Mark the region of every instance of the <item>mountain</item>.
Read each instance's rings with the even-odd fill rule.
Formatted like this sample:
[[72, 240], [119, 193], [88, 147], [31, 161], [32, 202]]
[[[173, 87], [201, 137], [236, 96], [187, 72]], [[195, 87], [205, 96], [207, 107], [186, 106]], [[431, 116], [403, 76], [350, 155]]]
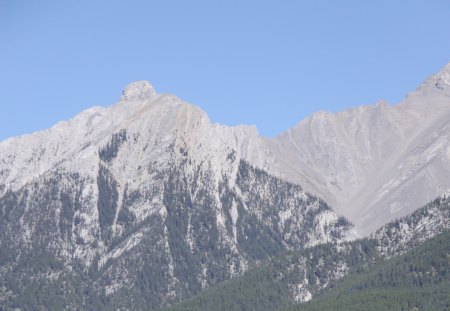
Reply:
[[326, 242], [354, 239], [355, 234], [351, 224], [344, 218], [337, 215], [324, 201], [305, 192], [301, 186], [281, 180], [263, 169], [271, 163], [255, 127], [230, 127], [211, 124], [204, 112], [172, 95], [158, 95], [148, 82], [136, 82], [126, 87], [119, 103], [107, 108], [91, 108], [69, 121], [59, 123], [49, 130], [6, 140], [0, 144], [0, 282], [0, 307], [7, 308], [33, 309], [37, 306], [49, 309], [109, 309], [114, 308], [154, 309], [183, 300], [215, 284], [242, 274], [251, 267], [268, 260], [289, 249], [300, 249]]
[[[412, 246], [434, 236], [426, 226], [448, 227], [446, 210], [420, 215], [421, 222], [404, 222], [375, 233], [378, 237], [357, 242], [358, 247], [345, 243], [373, 232], [379, 227], [418, 208], [449, 188], [450, 64], [396, 106], [382, 104], [357, 108], [335, 114], [321, 112], [301, 122], [292, 129], [273, 139], [262, 138], [254, 126], [229, 127], [211, 123], [204, 111], [170, 94], [160, 94], [146, 81], [133, 82], [124, 89], [119, 102], [109, 107], [93, 107], [46, 130], [0, 142], [0, 308], [28, 310], [41, 309], [156, 309], [184, 301], [207, 289], [259, 267], [277, 263], [289, 271], [280, 276], [292, 302], [306, 301], [360, 264], [372, 263], [372, 255], [388, 257], [400, 254]], [[325, 242], [337, 247], [330, 249]]]
[[71, 120], [59, 123], [49, 130], [0, 142], [0, 195], [9, 190], [13, 191], [56, 167], [78, 172], [95, 179], [98, 168], [96, 152], [122, 130], [133, 133], [133, 139], [143, 144], [150, 152], [135, 149], [131, 156], [122, 151], [120, 157], [126, 157], [137, 165], [128, 165], [120, 171], [119, 196], [132, 178], [127, 178], [137, 172], [142, 179], [146, 177], [139, 162], [150, 163], [149, 157], [153, 157], [154, 165], [167, 164], [167, 155], [155, 150], [161, 150], [176, 142], [177, 146], [190, 151], [192, 157], [199, 163], [210, 163], [214, 167], [221, 167], [226, 156], [233, 151], [241, 158], [279, 178], [300, 185], [307, 191], [323, 199], [331, 205], [336, 212], [350, 219], [362, 235], [370, 234], [383, 224], [407, 214], [423, 205], [450, 188], [450, 157], [449, 134], [450, 106], [450, 63], [439, 72], [429, 78], [415, 91], [411, 93], [400, 104], [393, 106], [381, 101], [375, 105], [358, 107], [334, 114], [325, 111], [319, 112], [302, 121], [286, 132], [272, 139], [260, 137], [255, 126], [228, 127], [210, 123], [206, 114], [197, 107], [184, 103], [175, 96], [166, 94], [158, 95], [148, 82], [135, 82], [126, 87], [120, 102], [108, 108], [96, 107], [86, 110]]
[[426, 310], [446, 310], [450, 301], [448, 294], [450, 283], [450, 272], [448, 262], [450, 229], [450, 198], [440, 197], [412, 214], [385, 225], [370, 237], [349, 242], [323, 244], [303, 250], [287, 252], [262, 265], [247, 272], [242, 276], [223, 283], [166, 310], [171, 311], [234, 310], [283, 310], [287, 308], [294, 310], [398, 310], [405, 304], [410, 303], [409, 310], [416, 306], [427, 306]]
[[409, 94], [400, 104], [392, 106], [383, 101], [374, 105], [358, 107], [334, 114], [324, 111], [318, 112], [275, 138], [267, 140], [269, 149], [276, 159], [273, 165], [283, 178], [303, 185], [306, 189], [329, 202], [337, 212], [344, 215], [352, 221], [362, 235], [370, 234], [379, 227], [394, 219], [405, 215], [420, 207], [450, 188], [450, 63], [437, 74], [429, 78], [414, 92]]

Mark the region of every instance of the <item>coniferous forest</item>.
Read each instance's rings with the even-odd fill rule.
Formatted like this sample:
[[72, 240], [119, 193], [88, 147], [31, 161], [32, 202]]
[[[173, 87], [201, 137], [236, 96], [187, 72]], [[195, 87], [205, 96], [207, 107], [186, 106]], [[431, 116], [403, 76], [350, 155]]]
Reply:
[[[311, 301], [300, 305], [292, 305], [288, 297], [287, 278], [295, 276], [295, 273], [278, 277], [288, 270], [282, 268], [289, 266], [293, 257], [301, 257], [301, 253], [282, 256], [267, 265], [250, 271], [242, 278], [226, 282], [199, 295], [188, 301], [167, 309], [167, 311], [214, 310], [284, 310], [288, 311], [357, 310], [450, 310], [450, 231], [446, 231], [416, 248], [400, 256], [389, 259], [378, 258], [373, 261], [375, 254], [376, 242], [368, 240], [362, 240], [351, 243], [351, 250], [347, 259], [354, 264], [353, 272], [340, 280], [334, 281]], [[319, 246], [307, 251], [310, 258], [328, 258], [331, 263], [339, 260], [337, 254], [333, 250], [333, 244]], [[320, 278], [321, 271], [313, 268], [311, 274]], [[362, 253], [355, 255], [362, 249]]]

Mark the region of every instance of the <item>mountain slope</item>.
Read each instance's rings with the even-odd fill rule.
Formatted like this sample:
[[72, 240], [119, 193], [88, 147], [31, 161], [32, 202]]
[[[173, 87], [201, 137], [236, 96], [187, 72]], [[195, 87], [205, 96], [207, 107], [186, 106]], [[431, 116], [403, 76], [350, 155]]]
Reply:
[[[2, 307], [27, 309], [36, 304], [48, 309], [54, 303], [68, 308], [105, 309], [115, 308], [153, 309], [185, 299], [213, 285], [243, 273], [250, 267], [290, 249], [298, 249], [330, 241], [341, 241], [354, 237], [351, 223], [334, 213], [325, 202], [307, 193], [298, 185], [281, 180], [264, 171], [269, 159], [255, 128], [242, 126], [231, 128], [211, 124], [203, 111], [170, 95], [158, 95], [147, 82], [137, 82], [127, 87], [119, 103], [109, 108], [93, 108], [67, 122], [63, 122], [46, 131], [8, 140], [0, 144], [1, 163], [0, 226], [0, 262], [1, 276], [0, 299]], [[53, 300], [43, 299], [39, 288], [47, 288], [47, 296]]]
[[329, 202], [337, 211], [350, 219], [363, 235], [371, 233], [378, 227], [391, 220], [405, 215], [441, 194], [450, 187], [450, 63], [444, 69], [424, 82], [416, 91], [408, 95], [399, 105], [391, 106], [384, 101], [372, 106], [363, 106], [337, 113], [319, 112], [304, 120], [276, 138], [267, 140], [268, 147], [275, 156], [274, 166], [283, 177], [303, 185], [308, 190]]
[[[231, 280], [212, 288], [189, 300], [166, 310], [172, 311], [205, 310], [279, 310], [291, 305], [311, 301], [310, 305], [298, 305], [298, 311], [305, 306], [315, 310], [333, 310], [333, 299], [344, 302], [367, 298], [358, 292], [352, 297], [351, 290], [371, 289], [368, 298], [373, 298], [377, 295], [385, 295], [387, 288], [391, 289], [395, 285], [404, 285], [411, 281], [410, 264], [419, 263], [414, 271], [418, 273], [429, 271], [434, 264], [438, 272], [415, 279], [412, 287], [399, 289], [397, 294], [406, 296], [405, 290], [411, 289], [422, 296], [435, 289], [442, 295], [449, 286], [449, 273], [447, 259], [450, 222], [450, 198], [439, 198], [414, 213], [380, 228], [373, 237], [344, 243], [319, 245], [305, 250], [285, 253], [263, 266], [250, 270], [241, 277]], [[418, 281], [431, 285], [422, 291], [417, 287]], [[386, 278], [391, 271], [395, 271], [395, 280]], [[379, 281], [371, 283], [372, 279], [382, 273]], [[391, 241], [396, 247], [386, 247], [386, 241]], [[329, 297], [322, 303], [322, 296]], [[440, 301], [445, 304], [448, 299]], [[375, 283], [377, 287], [370, 289]], [[345, 279], [342, 285], [340, 279]], [[391, 299], [397, 304], [397, 300]], [[416, 247], [417, 251], [412, 252]]]
[[289, 310], [336, 310], [428, 310], [432, 311], [441, 310], [448, 310], [450, 306], [450, 270], [449, 266], [450, 242], [450, 232], [447, 231], [427, 241], [422, 245], [398, 258], [394, 258], [386, 262], [382, 262], [365, 272], [350, 275], [315, 299], [315, 300], [300, 306], [289, 308]]
[[[373, 249], [372, 240], [363, 240], [357, 249], [368, 250], [360, 252], [341, 242], [357, 238], [357, 234], [348, 220], [334, 212], [326, 202], [357, 223], [359, 231], [364, 234], [375, 231], [377, 226], [415, 209], [442, 189], [449, 188], [450, 149], [448, 145], [449, 95], [449, 65], [443, 71], [428, 80], [401, 104], [393, 107], [383, 104], [355, 109], [337, 114], [320, 113], [300, 123], [297, 127], [272, 140], [261, 138], [254, 126], [227, 127], [211, 123], [204, 111], [169, 94], [158, 94], [147, 81], [134, 82], [126, 87], [119, 102], [108, 108], [96, 107], [86, 110], [71, 120], [60, 122], [50, 129], [0, 142], [0, 307], [28, 309], [53, 306], [69, 309], [108, 309], [113, 308], [154, 309], [176, 303], [229, 279], [240, 276], [251, 268], [274, 262], [282, 254], [296, 251], [324, 243], [332, 243], [336, 248], [318, 246], [305, 257], [289, 255], [279, 264], [294, 269], [285, 272], [290, 301], [306, 301], [334, 280], [348, 273], [350, 257], [362, 264], [372, 261]], [[430, 237], [423, 226], [431, 221], [402, 223], [378, 233], [380, 242], [376, 254], [387, 257], [399, 253]], [[446, 213], [438, 208], [427, 214], [436, 228], [448, 226]]]

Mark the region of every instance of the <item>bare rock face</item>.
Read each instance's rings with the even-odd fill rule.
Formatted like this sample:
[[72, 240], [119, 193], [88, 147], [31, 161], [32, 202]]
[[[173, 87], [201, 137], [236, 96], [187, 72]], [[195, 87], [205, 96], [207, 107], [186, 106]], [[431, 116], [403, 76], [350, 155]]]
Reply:
[[303, 184], [305, 188], [328, 201], [335, 209], [352, 220], [363, 235], [371, 233], [386, 222], [405, 215], [425, 204], [450, 187], [450, 103], [449, 64], [441, 71], [428, 79], [414, 92], [408, 95], [402, 103], [392, 106], [384, 102], [369, 106], [364, 106], [333, 114], [326, 112], [320, 112], [302, 121], [293, 128], [273, 139], [267, 141], [268, 146], [277, 159], [274, 166], [286, 179]]
[[147, 81], [137, 81], [127, 85], [124, 89], [122, 93], [121, 100], [127, 101], [140, 100], [147, 99], [155, 96], [156, 92], [152, 85]]

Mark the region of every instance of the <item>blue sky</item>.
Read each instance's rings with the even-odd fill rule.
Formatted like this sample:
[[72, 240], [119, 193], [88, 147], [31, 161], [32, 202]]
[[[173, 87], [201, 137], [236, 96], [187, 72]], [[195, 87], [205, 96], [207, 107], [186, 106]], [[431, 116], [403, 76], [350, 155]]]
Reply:
[[178, 0], [144, 1], [135, 0], [121, 1], [50, 1], [2, 0], [0, 6], [0, 140], [50, 127], [58, 121], [70, 118], [86, 108], [96, 105], [107, 106], [117, 101], [124, 85], [135, 80], [149, 80], [159, 92], [172, 93], [187, 101], [203, 108], [214, 122], [230, 125], [255, 123], [264, 136], [273, 136], [287, 129], [308, 115], [319, 110], [339, 111], [349, 107], [372, 103], [384, 99], [395, 104], [428, 77], [450, 61], [450, 0], [358, 1], [304, 1], [300, 0], [272, 1], [193, 1]]

